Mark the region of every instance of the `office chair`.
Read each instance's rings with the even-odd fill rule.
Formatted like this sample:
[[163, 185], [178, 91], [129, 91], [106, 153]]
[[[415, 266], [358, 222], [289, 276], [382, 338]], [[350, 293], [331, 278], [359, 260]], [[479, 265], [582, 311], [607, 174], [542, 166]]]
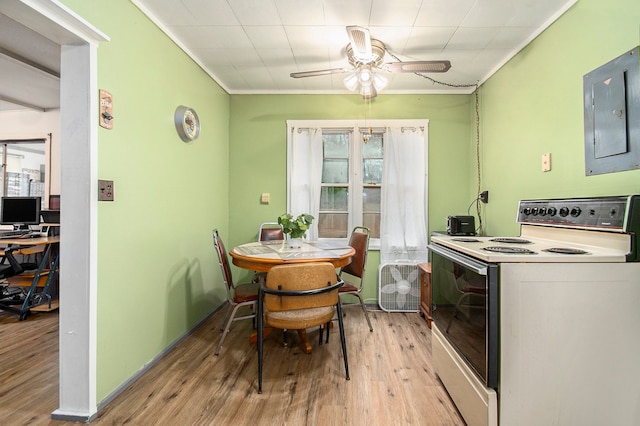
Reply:
[[[374, 331], [372, 327], [364, 301], [361, 295], [364, 284], [365, 269], [368, 251], [368, 247], [370, 236], [370, 232], [368, 228], [362, 226], [358, 226], [353, 229], [350, 239], [349, 244], [357, 253], [351, 258], [351, 263], [346, 266], [342, 267], [339, 273], [340, 278], [346, 282], [339, 290], [340, 295], [352, 295], [358, 298], [371, 332]], [[357, 284], [343, 279], [343, 272], [360, 280]]]
[[[223, 333], [217, 346], [215, 351], [215, 355], [219, 354], [225, 338], [229, 331], [232, 322], [239, 320], [255, 318], [255, 306], [258, 295], [258, 285], [254, 283], [235, 285], [233, 279], [225, 247], [220, 237], [217, 229], [214, 229], [212, 233], [215, 248], [221, 270], [227, 293], [227, 301], [230, 307], [221, 329]], [[251, 307], [253, 313], [244, 316], [236, 317], [237, 310], [243, 306], [247, 306]]]
[[[334, 266], [328, 262], [312, 262], [295, 264], [274, 266], [267, 274], [266, 282], [259, 287], [258, 310], [258, 393], [262, 393], [263, 347], [264, 336], [263, 331], [264, 326], [286, 330], [305, 330], [309, 328], [329, 324], [333, 317], [337, 312], [346, 376], [346, 380], [350, 379], [349, 374], [345, 334], [342, 317], [342, 312], [338, 290], [344, 283], [337, 277]], [[324, 336], [320, 327], [320, 345]], [[328, 340], [329, 327], [327, 327], [327, 342]]]

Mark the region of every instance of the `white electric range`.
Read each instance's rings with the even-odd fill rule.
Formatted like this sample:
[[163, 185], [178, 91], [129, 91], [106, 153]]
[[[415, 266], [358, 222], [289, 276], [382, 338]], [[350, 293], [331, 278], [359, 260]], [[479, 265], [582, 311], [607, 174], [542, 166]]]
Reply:
[[433, 235], [429, 246], [432, 264], [433, 318], [433, 356], [436, 372], [469, 425], [556, 424], [640, 424], [640, 411], [636, 409], [640, 392], [640, 365], [637, 361], [640, 345], [637, 331], [640, 326], [640, 267], [637, 236], [640, 231], [640, 196], [629, 196], [520, 201], [516, 220], [521, 226], [520, 236], [504, 237]]

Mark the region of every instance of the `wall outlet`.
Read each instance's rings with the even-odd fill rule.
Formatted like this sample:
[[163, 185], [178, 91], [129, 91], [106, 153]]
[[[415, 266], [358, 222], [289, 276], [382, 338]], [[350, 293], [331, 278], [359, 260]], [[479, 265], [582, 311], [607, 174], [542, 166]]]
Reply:
[[479, 196], [480, 201], [484, 203], [488, 203], [488, 191], [482, 191]]
[[114, 182], [111, 180], [98, 180], [98, 201], [114, 201]]

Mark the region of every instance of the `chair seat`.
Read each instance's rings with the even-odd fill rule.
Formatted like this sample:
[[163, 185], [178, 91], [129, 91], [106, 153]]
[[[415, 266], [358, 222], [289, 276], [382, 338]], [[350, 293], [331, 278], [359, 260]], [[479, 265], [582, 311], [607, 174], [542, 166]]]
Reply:
[[241, 284], [236, 286], [234, 292], [234, 303], [240, 303], [257, 300], [258, 295], [258, 291], [259, 283], [249, 283], [247, 284]]
[[359, 288], [355, 285], [354, 284], [347, 281], [344, 281], [344, 285], [339, 289], [339, 293], [354, 292], [358, 292], [359, 290]]
[[333, 318], [335, 310], [333, 306], [324, 307], [296, 310], [269, 312], [271, 311], [265, 311], [265, 320], [268, 325], [275, 328], [295, 330], [309, 328], [325, 324]]

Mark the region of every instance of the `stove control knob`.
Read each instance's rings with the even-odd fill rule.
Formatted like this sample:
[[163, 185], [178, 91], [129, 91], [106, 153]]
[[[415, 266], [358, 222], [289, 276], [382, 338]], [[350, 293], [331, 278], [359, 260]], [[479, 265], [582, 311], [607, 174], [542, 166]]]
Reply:
[[540, 209], [539, 207], [539, 215], [543, 216], [547, 214], [547, 209], [545, 207], [541, 207]]
[[528, 216], [529, 215], [531, 214], [531, 208], [527, 207], [525, 208], [524, 209], [524, 214]]
[[532, 213], [534, 216], [538, 215], [538, 209], [539, 208], [535, 207], [533, 208], [532, 209]]
[[557, 212], [557, 209], [554, 207], [549, 207], [547, 210], [547, 214], [550, 216], [554, 216]]
[[615, 217], [617, 213], [616, 209], [615, 208], [611, 208], [609, 214], [610, 217]]
[[560, 216], [565, 217], [569, 214], [569, 209], [566, 207], [562, 207], [559, 212]]
[[580, 215], [581, 211], [580, 207], [576, 207], [578, 206], [572, 208], [570, 213], [572, 217], [578, 217]]

